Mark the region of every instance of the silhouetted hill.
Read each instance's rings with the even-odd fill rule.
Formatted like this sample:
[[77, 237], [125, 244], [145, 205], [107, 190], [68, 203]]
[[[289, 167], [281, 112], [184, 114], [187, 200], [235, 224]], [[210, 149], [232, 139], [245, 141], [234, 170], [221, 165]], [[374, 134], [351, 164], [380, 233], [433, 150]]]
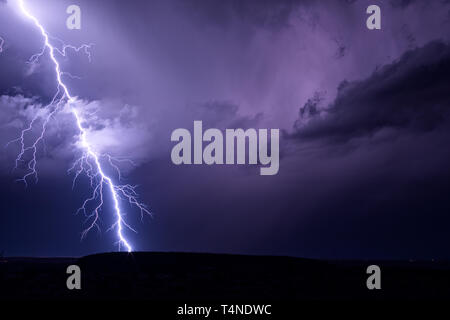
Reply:
[[[124, 253], [109, 253], [93, 255], [80, 258], [5, 258], [0, 261], [0, 299], [28, 299], [147, 299], [169, 301], [261, 301], [337, 299], [429, 299], [450, 297], [450, 264], [441, 262], [323, 261], [289, 257], [183, 253], [161, 253], [137, 252], [132, 254]], [[80, 265], [82, 276], [82, 289], [69, 291], [66, 287], [66, 268], [72, 264]], [[366, 286], [366, 267], [374, 263], [381, 267], [382, 290], [368, 290]]]

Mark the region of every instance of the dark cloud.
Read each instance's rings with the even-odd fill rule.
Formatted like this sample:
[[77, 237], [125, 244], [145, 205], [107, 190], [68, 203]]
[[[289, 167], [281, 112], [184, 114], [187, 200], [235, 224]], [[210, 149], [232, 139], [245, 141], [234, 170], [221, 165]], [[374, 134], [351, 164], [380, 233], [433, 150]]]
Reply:
[[[377, 71], [366, 80], [357, 82], [341, 82], [336, 100], [325, 110], [319, 114], [315, 105], [319, 102], [317, 97], [310, 99], [300, 111], [300, 117], [297, 121], [295, 137], [303, 139], [313, 139], [322, 138], [337, 141], [346, 141], [355, 138], [372, 135], [384, 128], [406, 131], [428, 131], [433, 130], [444, 124], [448, 124], [450, 113], [450, 97], [447, 92], [450, 87], [450, 46], [442, 42], [433, 42], [424, 47], [407, 52], [398, 61], [384, 67]], [[302, 119], [313, 116], [306, 125], [302, 125]]]
[[263, 113], [257, 113], [256, 115], [248, 116], [239, 115], [239, 106], [232, 102], [228, 101], [218, 101], [214, 100], [206, 102], [194, 107], [192, 120], [202, 120], [206, 126], [223, 129], [230, 128], [244, 128], [242, 129], [258, 127], [259, 123], [263, 117]]

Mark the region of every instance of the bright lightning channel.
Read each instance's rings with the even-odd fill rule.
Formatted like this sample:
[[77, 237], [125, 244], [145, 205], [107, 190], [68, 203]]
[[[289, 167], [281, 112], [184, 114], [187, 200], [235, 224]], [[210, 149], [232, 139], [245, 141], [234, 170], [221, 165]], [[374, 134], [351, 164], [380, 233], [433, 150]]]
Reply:
[[[82, 238], [94, 227], [99, 228], [98, 223], [99, 215], [104, 203], [103, 198], [104, 186], [108, 190], [112, 198], [116, 221], [110, 229], [116, 228], [119, 247], [124, 246], [129, 253], [134, 249], [123, 234], [124, 227], [134, 231], [124, 220], [120, 205], [120, 200], [126, 200], [130, 204], [135, 206], [141, 211], [141, 216], [145, 213], [151, 215], [145, 205], [139, 202], [135, 187], [130, 185], [115, 185], [112, 179], [104, 171], [100, 159], [105, 158], [112, 167], [120, 174], [118, 167], [112, 162], [121, 161], [110, 156], [96, 153], [88, 140], [87, 133], [82, 124], [84, 119], [74, 106], [77, 99], [71, 95], [67, 86], [62, 79], [63, 75], [68, 73], [62, 72], [56, 56], [58, 54], [65, 56], [67, 48], [77, 51], [84, 50], [90, 60], [89, 45], [84, 45], [78, 48], [64, 44], [62, 51], [53, 46], [50, 41], [51, 37], [36, 17], [28, 11], [23, 0], [16, 0], [23, 15], [30, 19], [39, 30], [44, 40], [44, 46], [41, 52], [31, 57], [30, 62], [34, 62], [48, 50], [50, 58], [54, 65], [57, 84], [57, 91], [49, 105], [52, 109], [44, 116], [40, 134], [29, 147], [25, 145], [25, 135], [30, 132], [40, 116], [39, 111], [27, 128], [23, 130], [21, 136], [12, 142], [20, 142], [22, 148], [16, 160], [16, 168], [26, 152], [31, 150], [32, 158], [28, 163], [28, 172], [21, 180], [27, 185], [27, 178], [34, 176], [37, 182], [36, 159], [37, 146], [43, 140], [47, 124], [64, 103], [67, 102], [73, 115], [80, 134], [80, 144], [83, 150], [83, 156], [77, 160], [69, 171], [75, 171], [74, 184], [80, 173], [85, 173], [90, 180], [93, 191], [92, 196], [86, 200], [78, 211], [83, 211], [91, 221], [88, 228], [83, 232]], [[87, 214], [87, 206], [96, 200], [95, 207], [91, 214]], [[4, 41], [0, 37], [0, 50]]]

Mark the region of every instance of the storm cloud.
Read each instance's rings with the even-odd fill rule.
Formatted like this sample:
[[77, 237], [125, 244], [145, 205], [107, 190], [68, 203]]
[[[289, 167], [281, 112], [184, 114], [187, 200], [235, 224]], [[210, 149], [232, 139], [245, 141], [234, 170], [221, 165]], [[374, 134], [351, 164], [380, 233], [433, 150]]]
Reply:
[[[63, 76], [86, 119], [85, 126], [98, 150], [133, 159], [136, 165], [126, 168], [123, 178], [126, 183], [136, 184], [141, 197], [151, 208], [155, 218], [141, 221], [130, 212], [127, 218], [139, 233], [127, 234], [139, 250], [283, 254], [312, 257], [448, 258], [450, 193], [449, 108], [449, 66], [448, 1], [378, 1], [382, 11], [382, 30], [370, 31], [365, 27], [366, 7], [374, 1], [218, 1], [105, 1], [79, 0], [83, 18], [82, 29], [77, 31], [65, 29], [66, 8], [72, 1], [39, 0], [28, 3], [51, 34], [72, 44], [92, 43], [92, 62], [84, 54], [71, 52], [66, 58], [60, 57], [62, 69], [77, 77]], [[1, 196], [0, 207], [0, 247], [8, 255], [76, 255], [113, 250], [114, 235], [110, 233], [91, 234], [80, 243], [84, 219], [74, 214], [88, 190], [88, 181], [81, 180], [73, 190], [72, 177], [67, 172], [77, 155], [77, 131], [70, 113], [64, 110], [53, 119], [38, 153], [39, 183], [25, 187], [16, 181], [23, 172], [12, 170], [19, 145], [11, 144], [0, 153]], [[0, 5], [0, 36], [6, 40], [0, 58], [0, 147], [14, 139], [36, 114], [43, 113], [56, 88], [53, 68], [47, 56], [30, 65], [29, 58], [42, 49], [42, 38], [32, 25], [8, 5]], [[170, 162], [171, 132], [178, 128], [191, 128], [194, 120], [202, 120], [207, 128], [278, 128], [284, 131], [281, 147], [283, 155], [277, 176], [261, 177], [252, 166], [175, 166]], [[102, 227], [109, 227], [111, 218], [107, 206]]]
[[[311, 98], [300, 110], [300, 118], [296, 121], [294, 138], [306, 140], [322, 138], [333, 141], [346, 141], [357, 138], [373, 136], [382, 129], [397, 131], [398, 136], [410, 132], [427, 132], [439, 129], [447, 130], [450, 110], [450, 97], [447, 93], [450, 86], [450, 44], [441, 42], [432, 42], [423, 47], [408, 51], [397, 60], [391, 64], [384, 66], [365, 80], [352, 82], [344, 81], [339, 85], [337, 97], [333, 103], [319, 112], [316, 105], [319, 101], [317, 97]], [[303, 125], [307, 119], [307, 124]]]

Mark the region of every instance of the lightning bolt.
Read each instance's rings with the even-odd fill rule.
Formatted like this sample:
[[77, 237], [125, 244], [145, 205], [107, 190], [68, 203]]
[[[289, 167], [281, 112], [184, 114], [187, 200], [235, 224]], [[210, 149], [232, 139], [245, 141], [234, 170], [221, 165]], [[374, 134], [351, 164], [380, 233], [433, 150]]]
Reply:
[[4, 40], [1, 36], [0, 38], [0, 53], [4, 52], [3, 51], [3, 46], [5, 41]]
[[[128, 185], [116, 185], [111, 177], [106, 174], [101, 160], [117, 171], [120, 180], [120, 171], [117, 164], [126, 160], [118, 159], [106, 154], [98, 154], [89, 141], [86, 129], [82, 126], [85, 121], [82, 115], [76, 108], [77, 98], [71, 95], [69, 89], [62, 79], [63, 74], [75, 78], [71, 74], [62, 71], [56, 55], [66, 56], [66, 50], [83, 51], [91, 61], [90, 49], [92, 44], [76, 47], [66, 44], [59, 39], [50, 36], [38, 19], [28, 11], [23, 0], [16, 0], [22, 14], [30, 20], [40, 32], [44, 41], [44, 45], [41, 51], [30, 58], [29, 63], [34, 63], [47, 52], [53, 64], [56, 77], [57, 87], [56, 92], [49, 104], [37, 112], [35, 116], [27, 127], [23, 130], [18, 138], [9, 143], [16, 142], [20, 144], [21, 150], [18, 155], [15, 164], [16, 169], [22, 161], [27, 163], [27, 172], [21, 180], [27, 185], [28, 178], [34, 177], [36, 182], [38, 181], [37, 163], [36, 156], [39, 144], [43, 142], [48, 124], [58, 111], [67, 105], [72, 113], [79, 132], [79, 146], [82, 151], [82, 156], [75, 162], [68, 172], [74, 172], [75, 176], [73, 181], [74, 185], [80, 174], [84, 173], [89, 179], [93, 191], [90, 197], [86, 199], [77, 212], [81, 212], [85, 214], [88, 227], [82, 232], [82, 239], [93, 228], [100, 229], [98, 224], [101, 211], [104, 205], [104, 193], [108, 192], [112, 200], [116, 222], [107, 230], [116, 229], [120, 252], [122, 245], [129, 253], [134, 249], [124, 235], [125, 228], [135, 231], [125, 222], [123, 213], [120, 206], [121, 201], [125, 201], [139, 209], [142, 217], [146, 214], [152, 215], [143, 203], [139, 202], [136, 186]], [[30, 135], [37, 126], [39, 130], [39, 134], [30, 145], [26, 143], [26, 136]], [[59, 41], [62, 45], [62, 49], [52, 46], [50, 39]], [[25, 161], [24, 156], [31, 153], [31, 160]], [[0, 38], [0, 49], [4, 41]]]

